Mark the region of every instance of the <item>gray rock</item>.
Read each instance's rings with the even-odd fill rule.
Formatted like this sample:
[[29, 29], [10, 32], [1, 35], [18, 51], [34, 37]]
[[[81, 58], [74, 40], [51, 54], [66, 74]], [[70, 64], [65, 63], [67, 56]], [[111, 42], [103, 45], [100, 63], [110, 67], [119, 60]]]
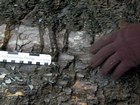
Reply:
[[3, 68], [0, 68], [0, 79], [2, 79], [9, 73], [7, 69]]
[[63, 49], [64, 45], [64, 41], [65, 35], [64, 37], [66, 30], [65, 29], [63, 30], [58, 33], [56, 33], [57, 45], [59, 50], [61, 51]]
[[73, 62], [74, 58], [74, 57], [75, 56], [64, 53], [61, 53], [59, 56], [58, 60], [58, 64], [63, 68], [66, 66], [67, 66], [68, 63]]
[[47, 27], [45, 30], [45, 32], [43, 36], [44, 42], [43, 41], [44, 45], [43, 53], [51, 53], [52, 52], [50, 39], [49, 35], [49, 31]]
[[8, 84], [12, 83], [11, 79], [7, 79], [6, 78], [5, 83]]
[[[42, 38], [40, 35], [38, 27], [33, 27], [22, 25], [19, 26], [15, 26], [15, 28], [11, 31], [10, 35], [10, 39], [7, 46], [7, 50], [14, 51], [32, 52], [34, 52], [39, 53], [41, 50], [41, 44], [45, 45], [44, 46], [43, 52], [45, 53], [49, 53], [51, 52], [51, 48], [49, 36], [48, 28], [46, 28], [44, 34]], [[43, 38], [44, 39], [42, 43], [41, 41], [42, 41], [41, 39]]]
[[67, 95], [70, 95], [72, 91], [72, 89], [70, 88], [65, 88], [64, 90]]
[[73, 54], [79, 55], [80, 54], [84, 54], [89, 52], [89, 49], [91, 45], [92, 37], [85, 32], [87, 31], [78, 31], [76, 32], [71, 32], [69, 35], [68, 42], [69, 40], [69, 46], [67, 47], [69, 47], [68, 51]]
[[6, 26], [6, 24], [2, 24], [0, 27], [0, 49], [2, 47], [4, 40], [5, 35], [4, 34]]

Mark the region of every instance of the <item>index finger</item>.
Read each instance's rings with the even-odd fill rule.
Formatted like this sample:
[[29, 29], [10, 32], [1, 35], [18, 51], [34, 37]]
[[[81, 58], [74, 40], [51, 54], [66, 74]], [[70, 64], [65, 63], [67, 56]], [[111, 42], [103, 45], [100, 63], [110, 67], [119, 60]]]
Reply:
[[117, 32], [113, 32], [113, 33], [108, 34], [102, 37], [96, 42], [92, 45], [90, 49], [91, 53], [95, 54], [96, 53], [102, 48], [111, 43], [115, 41], [114, 40], [116, 36]]

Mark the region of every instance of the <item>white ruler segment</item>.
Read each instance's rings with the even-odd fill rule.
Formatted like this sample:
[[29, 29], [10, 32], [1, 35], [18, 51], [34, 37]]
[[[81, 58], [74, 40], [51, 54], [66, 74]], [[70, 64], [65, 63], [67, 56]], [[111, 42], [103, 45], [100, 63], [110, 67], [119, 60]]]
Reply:
[[28, 53], [14, 52], [4, 51], [0, 51], [0, 62], [8, 62], [17, 63], [30, 64], [45, 65], [50, 65], [51, 63], [51, 56], [46, 54], [40, 54]]

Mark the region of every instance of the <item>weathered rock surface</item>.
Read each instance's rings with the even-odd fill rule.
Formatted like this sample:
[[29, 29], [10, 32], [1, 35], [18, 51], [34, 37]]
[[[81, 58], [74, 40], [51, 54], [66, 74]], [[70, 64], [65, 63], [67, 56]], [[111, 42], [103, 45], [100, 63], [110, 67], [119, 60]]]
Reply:
[[2, 47], [4, 40], [5, 34], [6, 24], [2, 24], [0, 27], [0, 47]]
[[[22, 64], [6, 63], [0, 63], [0, 104], [3, 105], [140, 105], [140, 82], [139, 78], [140, 72], [134, 69], [126, 74], [120, 79], [115, 81], [115, 80], [110, 79], [109, 75], [105, 76], [100, 75], [98, 71], [100, 68], [93, 69], [89, 67], [88, 63], [92, 55], [89, 52], [91, 43], [98, 40], [103, 35], [117, 29], [118, 27], [118, 21], [123, 18], [125, 18], [132, 22], [138, 22], [140, 19], [139, 9], [140, 7], [140, 2], [137, 0], [101, 0], [87, 0], [75, 1], [71, 0], [67, 2], [64, 0], [59, 0], [49, 1], [41, 0], [37, 2], [34, 0], [29, 0], [23, 1], [19, 0], [15, 1], [14, 0], [6, 1], [2, 0], [4, 1], [0, 1], [0, 11], [4, 16], [4, 20], [0, 15], [0, 49], [4, 42], [5, 35], [6, 29], [6, 23], [11, 25], [10, 35], [6, 50], [15, 51], [30, 52], [50, 54], [53, 56], [52, 63], [50, 66], [26, 65]], [[16, 22], [21, 24], [13, 24]], [[8, 19], [11, 20], [9, 23]]]
[[[51, 51], [50, 40], [48, 34], [48, 30], [46, 27], [44, 34], [44, 36], [42, 37], [40, 36], [38, 27], [32, 27], [21, 25], [19, 26], [15, 26], [15, 28], [11, 31], [10, 35], [10, 39], [7, 46], [7, 50], [12, 51], [16, 51], [29, 52], [33, 52], [40, 53], [41, 51], [41, 46], [42, 48], [41, 43], [44, 43], [42, 44], [45, 46], [43, 52], [46, 53], [50, 53]], [[42, 41], [41, 39], [41, 38], [46, 39], [42, 42], [40, 41]]]
[[68, 42], [69, 40], [69, 47], [68, 45], [69, 49], [68, 51], [73, 54], [77, 55], [82, 54], [88, 54], [89, 53], [89, 49], [91, 45], [92, 40], [93, 40], [91, 36], [89, 34], [88, 35], [86, 31], [80, 31], [76, 32], [71, 32], [69, 35]]
[[[140, 89], [139, 80], [139, 76], [134, 74], [128, 79], [129, 75], [121, 79], [116, 81], [109, 79], [109, 76], [101, 76], [98, 72], [98, 68], [94, 70], [89, 67], [88, 64], [91, 57], [92, 56], [89, 51], [92, 39], [90, 35], [89, 35], [84, 31], [80, 31], [76, 32], [71, 32], [69, 35], [68, 42], [69, 44], [67, 52], [63, 52], [59, 53], [58, 58], [58, 62], [52, 62], [52, 65], [48, 66], [27, 65], [15, 64], [2, 64], [0, 70], [0, 78], [1, 86], [0, 90], [1, 100], [3, 100], [3, 105], [8, 103], [8, 99], [10, 101], [9, 105], [13, 104], [10, 102], [22, 102], [23, 104], [27, 104], [32, 103], [25, 96], [31, 96], [30, 98], [34, 100], [34, 102], [45, 102], [46, 104], [53, 103], [51, 104], [73, 105], [71, 104], [78, 105], [107, 105], [111, 105], [115, 101], [116, 105], [120, 105], [124, 104], [129, 105], [128, 103], [133, 103], [131, 102], [139, 103], [139, 97], [138, 99]], [[7, 50], [14, 51], [32, 52], [36, 52], [36, 53], [40, 51], [40, 35], [38, 27], [27, 27], [23, 25], [19, 25], [21, 26], [16, 27], [12, 30], [10, 34], [11, 36], [7, 46]], [[46, 53], [51, 53], [52, 49], [50, 42], [53, 39], [49, 39], [49, 30], [46, 28], [43, 36], [44, 40], [44, 47], [43, 51]], [[63, 44], [64, 38], [65, 30], [64, 30], [57, 34], [57, 38], [59, 34], [61, 36], [57, 39], [58, 47], [61, 52], [64, 46], [64, 42]], [[42, 98], [40, 99], [36, 98], [35, 94], [41, 94]], [[96, 36], [96, 41], [100, 37], [98, 33]], [[3, 27], [3, 29], [1, 33], [5, 32]], [[19, 96], [21, 100], [17, 101]], [[10, 99], [9, 97], [14, 97]], [[5, 97], [6, 99], [2, 98]]]

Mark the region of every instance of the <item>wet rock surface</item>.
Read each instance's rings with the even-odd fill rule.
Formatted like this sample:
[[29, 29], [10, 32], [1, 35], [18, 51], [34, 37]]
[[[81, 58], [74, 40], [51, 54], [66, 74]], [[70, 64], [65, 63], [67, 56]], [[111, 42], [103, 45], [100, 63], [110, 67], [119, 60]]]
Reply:
[[122, 77], [118, 80], [113, 80], [108, 76], [103, 76], [99, 74], [99, 67], [95, 69], [90, 68], [88, 64], [91, 57], [90, 50], [91, 43], [98, 40], [101, 36], [117, 29], [119, 21], [124, 18], [131, 22], [139, 22], [140, 12], [139, 14], [140, 2], [137, 0], [104, 0], [100, 1], [96, 0], [95, 1], [91, 0], [81, 0], [77, 1], [69, 0], [53, 0], [55, 1], [47, 0], [40, 0], [37, 2], [34, 0], [25, 0], [24, 2], [20, 0], [9, 0], [11, 1], [2, 0], [0, 3], [0, 9], [1, 13], [0, 18], [0, 46], [1, 50], [23, 52], [28, 52], [48, 54], [52, 55], [52, 61], [51, 65], [47, 66], [29, 65], [10, 63], [0, 63], [0, 105], [139, 105], [140, 101], [140, 92], [139, 67], [132, 70], [128, 72]]

